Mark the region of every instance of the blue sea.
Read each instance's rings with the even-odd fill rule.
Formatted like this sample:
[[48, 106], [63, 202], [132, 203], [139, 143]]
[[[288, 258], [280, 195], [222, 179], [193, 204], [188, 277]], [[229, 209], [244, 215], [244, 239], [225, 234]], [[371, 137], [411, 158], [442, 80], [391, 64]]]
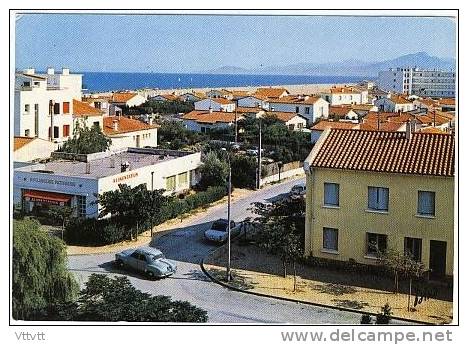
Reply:
[[105, 72], [81, 72], [83, 75], [83, 87], [91, 92], [97, 92], [117, 90], [129, 90], [145, 88], [172, 89], [200, 88], [239, 87], [269, 85], [290, 85], [313, 84], [332, 84], [351, 83], [358, 82], [366, 78], [361, 76], [357, 77], [349, 76], [315, 76], [285, 75], [245, 75], [223, 74], [189, 74], [167, 73], [127, 73]]

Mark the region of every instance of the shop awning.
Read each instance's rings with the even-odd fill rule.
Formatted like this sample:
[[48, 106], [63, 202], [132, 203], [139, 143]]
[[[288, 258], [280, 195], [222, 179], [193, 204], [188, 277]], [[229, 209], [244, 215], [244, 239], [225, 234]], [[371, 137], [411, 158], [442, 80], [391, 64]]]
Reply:
[[24, 192], [23, 197], [28, 201], [36, 201], [41, 202], [58, 205], [62, 205], [70, 200], [72, 196], [70, 195], [59, 193], [43, 191], [33, 190], [29, 190]]

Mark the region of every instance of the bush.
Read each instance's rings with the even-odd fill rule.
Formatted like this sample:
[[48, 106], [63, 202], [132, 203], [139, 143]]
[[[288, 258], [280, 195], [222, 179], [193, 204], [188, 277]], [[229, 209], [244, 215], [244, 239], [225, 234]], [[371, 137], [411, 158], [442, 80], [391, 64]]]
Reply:
[[233, 185], [239, 188], [255, 188], [256, 176], [257, 163], [257, 159], [253, 157], [249, 157], [244, 155], [236, 155], [231, 158], [232, 182]]
[[372, 320], [370, 315], [368, 314], [363, 314], [361, 318], [360, 324], [372, 324]]
[[376, 322], [376, 324], [389, 324], [389, 321], [390, 323], [392, 313], [390, 305], [387, 302], [381, 309], [381, 313], [377, 315]]
[[[137, 234], [136, 226], [128, 227], [127, 222], [117, 217], [101, 219], [89, 218], [85, 219], [76, 218], [70, 221], [65, 227], [64, 238], [68, 244], [77, 245], [84, 245], [95, 246], [111, 244], [131, 239], [131, 235]], [[199, 192], [181, 199], [176, 197], [168, 198], [168, 202], [158, 209], [153, 211], [153, 225], [158, 225], [166, 221], [177, 217], [189, 211], [216, 201], [224, 197], [227, 193], [226, 187], [221, 186], [210, 187], [205, 191]], [[142, 219], [139, 224], [138, 233], [141, 233], [149, 229], [151, 225], [151, 219]]]

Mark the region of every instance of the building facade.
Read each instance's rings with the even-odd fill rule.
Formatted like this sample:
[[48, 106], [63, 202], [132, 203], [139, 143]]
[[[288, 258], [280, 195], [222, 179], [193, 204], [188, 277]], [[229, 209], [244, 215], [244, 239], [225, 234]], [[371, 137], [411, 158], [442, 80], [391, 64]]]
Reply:
[[304, 165], [307, 177], [305, 253], [319, 258], [344, 261], [352, 260], [362, 264], [377, 264], [378, 253], [390, 249], [403, 253], [411, 254], [415, 260], [421, 261], [435, 278], [453, 274], [454, 256], [454, 160], [455, 140], [453, 135], [425, 133], [367, 131], [351, 129], [325, 129]]
[[165, 189], [167, 194], [181, 192], [188, 189], [198, 183], [200, 177], [198, 169], [201, 165], [201, 154], [197, 153], [167, 150], [130, 148], [119, 151], [98, 153], [87, 155], [75, 155], [75, 160], [57, 159], [47, 163], [31, 165], [15, 169], [13, 178], [14, 192], [14, 203], [20, 205], [25, 212], [33, 212], [37, 209], [46, 209], [51, 205], [66, 205], [74, 208], [77, 216], [93, 218], [98, 217], [99, 207], [96, 203], [96, 194], [100, 194], [118, 189], [118, 184], [126, 184], [132, 187], [145, 183], [148, 189]]
[[14, 132], [14, 136], [34, 137], [59, 143], [67, 140], [73, 127], [73, 99], [81, 99], [82, 76], [79, 74], [70, 74], [69, 69], [64, 68], [61, 74], [56, 74], [53, 68], [49, 68], [46, 74], [36, 73], [34, 69], [27, 69], [20, 73], [16, 73], [15, 77]]
[[454, 98], [456, 95], [455, 91], [456, 75], [455, 71], [450, 71], [434, 70], [414, 68], [394, 68], [389, 70], [379, 72], [378, 80], [377, 84], [379, 89], [399, 93], [412, 94], [423, 97], [448, 98]]

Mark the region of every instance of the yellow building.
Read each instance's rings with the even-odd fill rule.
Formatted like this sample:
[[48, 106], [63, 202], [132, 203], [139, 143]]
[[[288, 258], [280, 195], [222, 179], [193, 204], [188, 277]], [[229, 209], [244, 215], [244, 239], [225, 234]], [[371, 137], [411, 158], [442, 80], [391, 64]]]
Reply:
[[328, 129], [323, 132], [304, 164], [307, 176], [307, 195], [305, 239], [305, 254], [327, 259], [346, 261], [351, 259], [364, 264], [376, 264], [377, 250], [393, 249], [401, 253], [409, 252], [417, 259], [422, 261], [434, 276], [452, 275], [454, 258], [454, 175], [455, 137], [449, 134], [413, 133], [408, 125], [406, 132], [388, 132], [342, 129]]

